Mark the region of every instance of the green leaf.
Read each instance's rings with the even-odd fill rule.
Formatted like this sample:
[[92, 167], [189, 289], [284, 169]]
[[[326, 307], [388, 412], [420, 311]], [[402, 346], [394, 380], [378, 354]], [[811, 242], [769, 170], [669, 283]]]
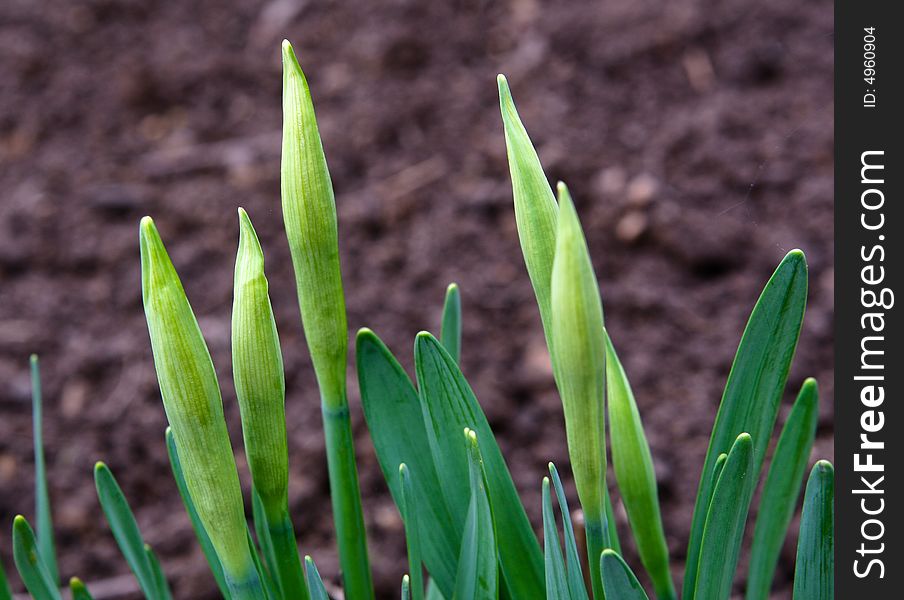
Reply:
[[610, 491], [607, 488], [604, 492], [604, 502], [606, 518], [606, 523], [605, 536], [608, 541], [607, 547], [620, 554], [622, 551], [619, 537], [616, 525], [616, 521], [614, 508]]
[[140, 588], [147, 598], [156, 599], [163, 597], [157, 588], [156, 580], [145, 550], [145, 544], [129, 504], [111, 471], [103, 462], [97, 462], [94, 471], [95, 484], [100, 504], [109, 524], [112, 533], [122, 553], [139, 583]]
[[422, 561], [421, 557], [420, 542], [417, 516], [418, 512], [415, 505], [415, 499], [411, 476], [406, 464], [402, 463], [399, 468], [399, 475], [401, 496], [400, 511], [403, 520], [408, 556], [410, 577], [414, 589], [413, 600], [423, 600], [424, 590]]
[[[277, 562], [278, 560], [274, 547], [263, 502], [256, 488], [252, 484], [252, 507], [253, 525], [263, 561], [269, 573], [275, 577], [278, 572]], [[275, 585], [278, 589], [281, 597], [286, 597], [282, 590], [281, 584], [277, 578]]]
[[550, 479], [544, 476], [542, 484], [542, 509], [546, 583], [546, 594], [547, 600], [570, 600], [571, 596], [566, 575], [566, 569], [552, 505], [550, 491]]
[[792, 250], [781, 262], [765, 287], [749, 319], [737, 351], [714, 425], [698, 489], [687, 554], [683, 598], [690, 598], [695, 587], [699, 556], [707, 514], [706, 507], [713, 492], [708, 477], [719, 454], [725, 452], [741, 432], [749, 432], [754, 448], [752, 478], [758, 478], [773, 429], [799, 335], [807, 298], [807, 265], [802, 251]]
[[72, 600], [93, 600], [92, 597], [84, 583], [78, 577], [72, 577], [70, 580], [70, 589], [72, 597]]
[[606, 597], [618, 600], [648, 600], [648, 597], [634, 574], [619, 554], [609, 548], [601, 553], [600, 566]]
[[410, 585], [410, 579], [407, 574], [402, 577], [401, 596], [401, 600], [411, 600]]
[[503, 457], [489, 425], [471, 389], [454, 360], [431, 334], [423, 332], [417, 335], [415, 346], [415, 364], [430, 447], [437, 473], [443, 478], [442, 495], [448, 503], [456, 523], [460, 528], [471, 499], [455, 484], [468, 478], [468, 457], [457, 436], [452, 433], [467, 428], [473, 429], [480, 440], [490, 502], [493, 507], [500, 561], [507, 591], [514, 600], [533, 599], [537, 590], [543, 589], [545, 580], [542, 553]]
[[750, 434], [742, 433], [737, 438], [729, 453], [716, 483], [707, 517], [697, 574], [694, 600], [726, 600], [730, 594], [749, 508], [751, 490], [757, 485], [753, 467], [754, 449]]
[[815, 436], [818, 418], [818, 389], [815, 379], [808, 379], [804, 383], [781, 432], [766, 479], [763, 489], [755, 527], [746, 595], [747, 600], [767, 600], [781, 549], [799, 497], [808, 461]]
[[797, 552], [793, 594], [794, 600], [834, 600], [834, 468], [829, 462], [820, 459], [813, 468], [807, 482], [801, 520]]
[[379, 338], [371, 330], [363, 329], [358, 332], [356, 348], [357, 371], [364, 414], [384, 477], [398, 507], [403, 506], [398, 467], [404, 462], [411, 474], [413, 507], [416, 512], [423, 560], [437, 587], [449, 598], [454, 588], [455, 569], [461, 538], [461, 527], [457, 526], [444, 499], [445, 491], [434, 466], [419, 396], [403, 368]]
[[606, 353], [609, 426], [611, 441], [612, 460], [620, 495], [624, 504], [642, 563], [649, 574], [659, 600], [668, 600], [676, 597], [669, 567], [669, 555], [661, 517], [654, 465], [637, 406], [625, 371], [617, 356], [610, 337], [606, 334], [607, 348]]
[[574, 600], [587, 600], [588, 596], [584, 581], [580, 556], [578, 550], [570, 511], [561, 481], [555, 465], [550, 462], [548, 467], [557, 498], [562, 518], [565, 542], [566, 567], [570, 597]]
[[0, 600], [13, 600], [12, 592], [8, 582], [7, 576], [4, 568], [2, 562], [0, 562]]
[[458, 563], [455, 590], [452, 600], [495, 600], [499, 598], [498, 563], [498, 555], [493, 514], [487, 488], [486, 475], [476, 433], [472, 430], [465, 428], [469, 470], [470, 498]]
[[309, 586], [311, 596], [311, 600], [330, 600], [329, 596], [326, 590], [318, 570], [313, 560], [310, 556], [305, 556], [304, 560], [305, 564], [305, 570]]
[[46, 566], [51, 579], [57, 586], [60, 580], [55, 547], [44, 451], [42, 429], [42, 394], [39, 359], [33, 354], [30, 359], [32, 391], [33, 425], [35, 472], [35, 488], [37, 543], [38, 550]]
[[60, 595], [56, 583], [52, 578], [38, 548], [34, 532], [24, 517], [19, 515], [14, 518], [13, 529], [13, 550], [14, 560], [18, 571], [27, 590], [35, 600], [60, 600]]
[[512, 182], [515, 216], [520, 243], [528, 272], [536, 297], [547, 342], [551, 346], [551, 283], [556, 241], [557, 217], [558, 210], [555, 198], [535, 150], [517, 112], [507, 81], [502, 74], [497, 79], [508, 160]]
[[435, 583], [433, 579], [429, 579], [426, 592], [426, 600], [445, 600], [444, 596], [437, 585]]
[[168, 454], [175, 481], [203, 553], [208, 563], [221, 593], [226, 600], [232, 600], [232, 596], [226, 583], [221, 564], [208, 535], [202, 523], [189, 494], [171, 429], [167, 427], [165, 437]]
[[443, 308], [440, 338], [443, 345], [456, 362], [460, 362], [462, 326], [461, 321], [462, 317], [461, 312], [461, 301], [459, 289], [457, 284], [451, 283], [447, 289]]
[[159, 560], [149, 545], [145, 544], [145, 551], [150, 568], [154, 578], [158, 595], [159, 600], [173, 600], [172, 594], [166, 577]]

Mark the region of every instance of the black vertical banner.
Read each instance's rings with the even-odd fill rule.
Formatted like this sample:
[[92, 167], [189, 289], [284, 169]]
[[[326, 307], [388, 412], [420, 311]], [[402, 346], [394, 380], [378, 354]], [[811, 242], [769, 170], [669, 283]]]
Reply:
[[845, 600], [904, 598], [904, 532], [900, 526], [904, 500], [904, 419], [902, 331], [896, 295], [901, 290], [904, 255], [902, 251], [904, 186], [904, 151], [901, 139], [904, 114], [904, 22], [897, 18], [899, 3], [886, 0], [837, 0], [835, 8], [835, 122], [836, 126], [835, 169], [835, 311], [836, 353], [835, 381], [836, 459], [836, 597]]

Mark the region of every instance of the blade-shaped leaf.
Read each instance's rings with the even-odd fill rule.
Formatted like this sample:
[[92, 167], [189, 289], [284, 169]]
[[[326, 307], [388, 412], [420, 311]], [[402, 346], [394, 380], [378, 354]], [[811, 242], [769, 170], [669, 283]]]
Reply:
[[834, 600], [834, 468], [828, 461], [820, 460], [814, 466], [808, 479], [802, 513], [797, 552], [793, 594], [794, 600]]
[[414, 600], [423, 600], [424, 589], [418, 520], [418, 512], [415, 505], [415, 499], [411, 476], [406, 464], [402, 463], [399, 468], [399, 475], [401, 495], [400, 511], [403, 519], [409, 563], [410, 580], [414, 591], [412, 595]]
[[44, 561], [39, 551], [33, 530], [24, 517], [20, 515], [15, 517], [13, 525], [13, 553], [16, 566], [22, 580], [27, 590], [35, 600], [60, 600], [60, 595], [55, 582], [52, 578]]
[[751, 492], [756, 483], [753, 467], [754, 451], [751, 435], [742, 432], [731, 448], [717, 481], [708, 513], [700, 555], [694, 600], [725, 600], [729, 597], [737, 563], [748, 512]]
[[401, 590], [401, 600], [411, 600], [411, 596], [410, 589], [411, 585], [409, 576], [407, 574], [403, 576]]
[[487, 487], [486, 475], [476, 433], [472, 430], [465, 428], [471, 496], [464, 528], [453, 600], [497, 600], [499, 596], [498, 565], [498, 555], [493, 515]]
[[276, 580], [274, 584], [279, 591], [281, 597], [284, 597], [279, 580], [274, 576], [278, 573], [277, 566], [277, 559], [264, 508], [262, 499], [252, 484], [252, 506], [253, 524], [263, 562], [269, 574], [272, 574]]
[[427, 587], [426, 596], [426, 600], [446, 600], [439, 588], [431, 578], [428, 583]]
[[460, 362], [461, 344], [461, 303], [460, 292], [457, 284], [451, 283], [447, 289], [443, 308], [440, 338], [443, 345], [456, 362]]
[[4, 566], [0, 561], [0, 600], [12, 600], [12, 592], [9, 585]]
[[231, 595], [225, 581], [222, 567], [208, 535], [195, 508], [188, 491], [172, 432], [168, 426], [165, 436], [168, 454], [175, 481], [184, 505], [191, 521], [196, 536], [221, 593], [226, 600], [231, 600]]
[[815, 436], [818, 417], [818, 391], [816, 381], [808, 378], [803, 385], [780, 435], [764, 485], [755, 526], [746, 596], [747, 600], [767, 600], [781, 549], [799, 497], [808, 461]]
[[162, 597], [157, 587], [155, 578], [145, 550], [145, 544], [129, 504], [111, 471], [104, 463], [99, 462], [95, 464], [94, 475], [97, 494], [103, 511], [106, 517], [112, 533], [126, 561], [138, 580], [139, 586], [147, 598], [155, 599]]
[[363, 329], [357, 335], [356, 358], [363, 410], [381, 469], [397, 506], [401, 506], [401, 489], [398, 473], [399, 464], [405, 463], [412, 476], [413, 507], [416, 511], [423, 560], [437, 587], [450, 597], [454, 588], [455, 569], [461, 538], [461, 527], [456, 525], [444, 499], [445, 491], [434, 466], [419, 396], [406, 372], [381, 340], [371, 330]]
[[601, 573], [606, 597], [617, 600], [648, 600], [648, 597], [634, 574], [619, 554], [609, 548], [602, 552], [601, 559]]
[[326, 590], [318, 570], [313, 560], [310, 556], [305, 556], [304, 560], [305, 564], [305, 569], [311, 597], [311, 600], [330, 600], [329, 596]]
[[799, 335], [806, 303], [807, 289], [807, 265], [802, 251], [792, 250], [781, 262], [765, 287], [752, 312], [740, 342], [729, 376], [713, 429], [703, 468], [696, 500], [687, 554], [683, 597], [690, 598], [695, 588], [699, 556], [707, 514], [706, 508], [712, 493], [708, 477], [719, 454], [725, 452], [741, 432], [748, 432], [751, 436], [755, 451], [753, 458], [753, 479], [758, 477], [775, 421]]
[[669, 568], [669, 555], [661, 517], [654, 465], [637, 406], [625, 371], [617, 356], [611, 338], [606, 334], [607, 347], [606, 354], [609, 427], [611, 438], [612, 459], [620, 496], [624, 504], [642, 563], [650, 576], [659, 600], [675, 599], [675, 592]]
[[546, 594], [547, 600], [571, 600], [566, 574], [566, 569], [552, 505], [550, 491], [550, 482], [548, 477], [544, 477], [542, 484], [542, 510], [544, 541], [545, 569], [546, 577]]
[[159, 600], [173, 600], [172, 594], [166, 577], [159, 560], [149, 545], [145, 544], [145, 551], [150, 568], [155, 580]]
[[571, 515], [560, 477], [554, 464], [550, 462], [548, 467], [557, 498], [562, 518], [565, 542], [566, 570], [568, 580], [570, 596], [573, 600], [588, 600], [588, 594], [585, 586], [580, 556], [578, 550]]
[[35, 470], [36, 533], [38, 550], [50, 576], [56, 586], [59, 582], [59, 572], [53, 535], [53, 529], [43, 444], [42, 395], [39, 360], [36, 354], [30, 357], [32, 393], [34, 450]]
[[70, 589], [72, 600], [94, 600], [84, 583], [78, 577], [72, 577], [70, 580]]
[[454, 482], [464, 480], [468, 475], [467, 455], [456, 435], [450, 433], [470, 427], [481, 441], [481, 452], [487, 477], [487, 488], [491, 505], [497, 507], [494, 514], [500, 561], [507, 590], [514, 600], [535, 598], [536, 590], [544, 588], [543, 556], [503, 457], [484, 414], [457, 364], [437, 340], [430, 333], [423, 332], [417, 335], [415, 346], [415, 363], [430, 446], [437, 471], [448, 484], [443, 486], [443, 493], [458, 524], [464, 522], [464, 508], [470, 504], [470, 499], [455, 488]]

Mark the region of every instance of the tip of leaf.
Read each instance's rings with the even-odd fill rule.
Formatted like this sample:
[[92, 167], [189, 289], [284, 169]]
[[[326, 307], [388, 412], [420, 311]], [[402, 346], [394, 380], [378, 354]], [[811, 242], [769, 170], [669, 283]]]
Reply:
[[288, 73], [291, 72], [301, 74], [301, 69], [296, 54], [292, 45], [287, 39], [284, 39], [281, 45], [283, 68], [284, 66], [284, 72]]
[[23, 515], [19, 514], [14, 517], [13, 525], [14, 529], [20, 529], [24, 527], [28, 527], [28, 523], [26, 519]]
[[405, 462], [399, 464], [399, 471], [400, 475], [404, 475], [408, 472], [408, 468]]
[[306, 555], [305, 554], [304, 559], [305, 564], [309, 566], [313, 566], [314, 564], [312, 557], [310, 555]]
[[496, 79], [500, 97], [500, 101], [504, 98], [509, 101], [511, 101], [511, 95], [509, 86], [506, 78], [504, 74], [498, 74]]
[[447, 286], [447, 293], [454, 293], [458, 291], [459, 287], [457, 283], [453, 282]]
[[834, 472], [834, 468], [831, 462], [826, 460], [822, 459], [817, 461], [814, 467], [822, 472]]
[[39, 362], [39, 358], [37, 354], [33, 353], [32, 353], [29, 358], [30, 363], [33, 365], [37, 364]]
[[96, 473], [103, 470], [108, 470], [108, 468], [106, 464], [102, 461], [97, 461], [94, 466], [94, 469], [95, 473]]
[[607, 548], [602, 551], [602, 558], [611, 557], [618, 557], [618, 553], [614, 550], [610, 548]]

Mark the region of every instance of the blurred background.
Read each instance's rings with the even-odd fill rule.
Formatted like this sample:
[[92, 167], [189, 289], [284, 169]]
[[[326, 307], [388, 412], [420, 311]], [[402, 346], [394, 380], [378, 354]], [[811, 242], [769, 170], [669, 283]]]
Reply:
[[[231, 377], [229, 344], [232, 274], [238, 232], [236, 206], [246, 207], [261, 237], [285, 356], [291, 473], [290, 498], [302, 552], [312, 554], [327, 581], [338, 582], [317, 389], [302, 333], [279, 203], [281, 38], [292, 40], [311, 85], [335, 188], [350, 328], [373, 327], [410, 370], [413, 336], [421, 329], [437, 330], [446, 283], [460, 283], [464, 310], [463, 366], [493, 426], [535, 525], [540, 517], [540, 482], [549, 459], [567, 468], [563, 421], [534, 300], [517, 241], [494, 75], [504, 72], [550, 179], [569, 183], [586, 230], [601, 287], [610, 331], [633, 385], [655, 459], [669, 544], [677, 568], [683, 563], [693, 501], [712, 422], [740, 333], [760, 290], [786, 251], [800, 246], [811, 264], [809, 307], [780, 422], [805, 376], [818, 377], [823, 400], [814, 457], [832, 458], [833, 179], [833, 15], [829, 0], [682, 0], [375, 2], [155, 0], [3, 0], [0, 13], [0, 555], [12, 573], [10, 526], [14, 513], [33, 515], [33, 471], [28, 354], [40, 353], [44, 372], [47, 457], [62, 574], [97, 582], [97, 597], [132, 598], [136, 589], [99, 510], [92, 479], [92, 464], [102, 458], [117, 475], [180, 598], [215, 598], [214, 588], [170, 475], [163, 439], [164, 423], [140, 299], [138, 219], [152, 214], [181, 274], [220, 374], [225, 406], [243, 479], [248, 482]], [[394, 597], [405, 566], [402, 524], [388, 495], [353, 390], [351, 400], [372, 560], [380, 597]], [[776, 598], [787, 598], [796, 540], [791, 534], [777, 576]], [[625, 512], [618, 506], [618, 527], [627, 538]]]

